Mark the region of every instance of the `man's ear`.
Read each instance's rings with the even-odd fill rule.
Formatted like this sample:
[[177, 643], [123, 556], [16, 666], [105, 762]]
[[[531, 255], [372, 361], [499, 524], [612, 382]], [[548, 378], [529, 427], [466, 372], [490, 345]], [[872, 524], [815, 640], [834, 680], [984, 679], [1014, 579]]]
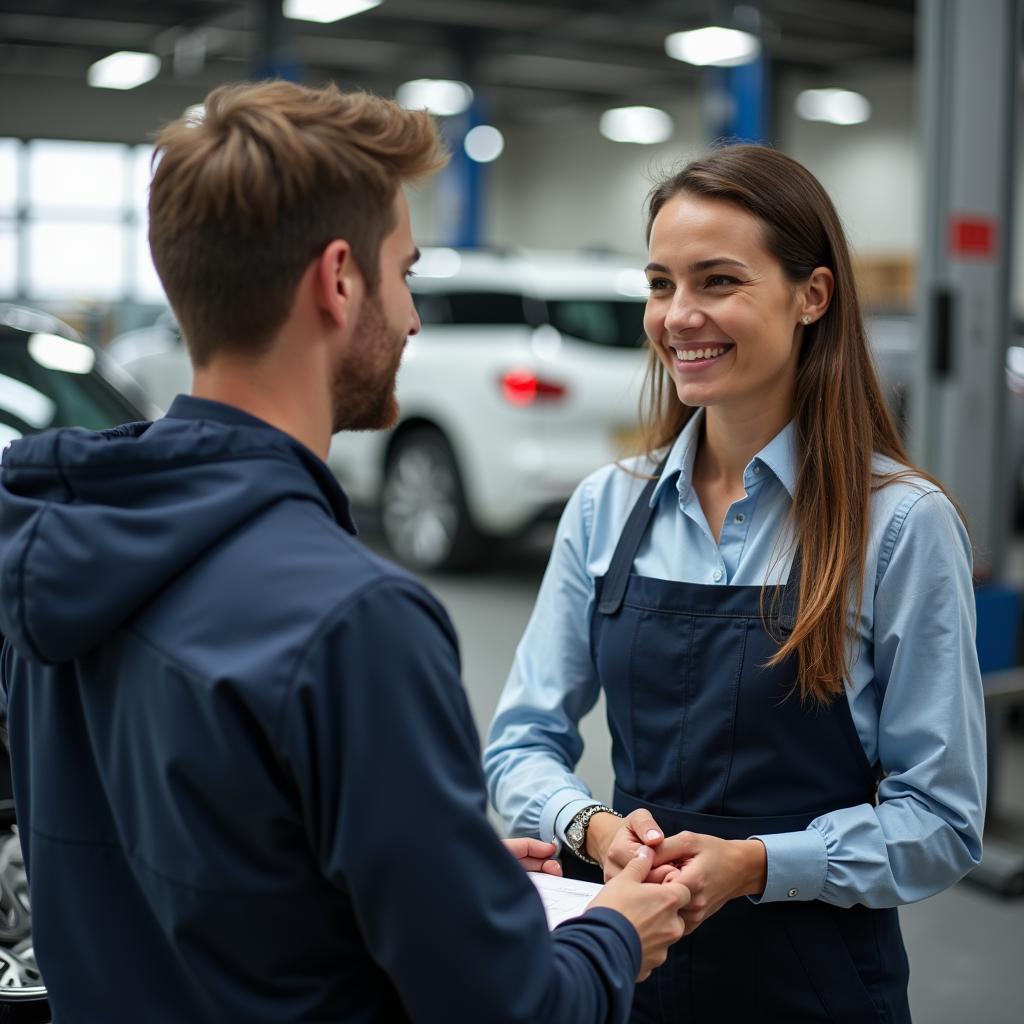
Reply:
[[314, 274], [314, 285], [317, 303], [322, 312], [339, 328], [344, 328], [353, 314], [353, 302], [358, 302], [363, 290], [363, 279], [348, 242], [342, 239], [335, 239], [325, 247], [318, 258]]

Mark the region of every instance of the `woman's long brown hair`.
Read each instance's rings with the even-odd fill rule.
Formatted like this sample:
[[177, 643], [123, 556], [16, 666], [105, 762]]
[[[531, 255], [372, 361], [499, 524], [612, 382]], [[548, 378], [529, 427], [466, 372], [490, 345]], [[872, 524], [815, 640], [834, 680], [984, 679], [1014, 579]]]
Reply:
[[[848, 611], [861, 608], [871, 492], [896, 479], [917, 476], [942, 487], [925, 472], [911, 466], [880, 386], [865, 333], [845, 234], [831, 200], [814, 176], [795, 160], [764, 146], [736, 145], [719, 148], [655, 185], [648, 197], [647, 241], [655, 218], [665, 203], [680, 193], [732, 203], [752, 214], [763, 224], [763, 242], [793, 284], [806, 281], [816, 267], [828, 267], [836, 284], [829, 308], [817, 322], [804, 328], [798, 364], [794, 410], [798, 463], [796, 490], [791, 513], [795, 540], [802, 553], [799, 611], [794, 629], [769, 662], [771, 666], [795, 654], [801, 698], [826, 703], [842, 692], [848, 669]], [[652, 339], [641, 417], [644, 449], [650, 454], [672, 442], [697, 409], [683, 405], [654, 348]], [[906, 469], [879, 477], [872, 472], [873, 453], [888, 456]], [[762, 588], [762, 613], [766, 604], [767, 586]]]

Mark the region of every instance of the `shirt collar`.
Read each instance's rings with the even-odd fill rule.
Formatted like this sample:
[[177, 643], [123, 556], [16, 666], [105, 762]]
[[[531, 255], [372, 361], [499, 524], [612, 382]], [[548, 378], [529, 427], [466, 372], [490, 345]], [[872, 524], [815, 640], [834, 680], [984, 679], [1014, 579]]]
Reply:
[[787, 491], [792, 499], [795, 495], [797, 472], [796, 422], [792, 420], [751, 460], [748, 471], [757, 463], [767, 466]]
[[[704, 412], [702, 407], [693, 414], [669, 450], [662, 473], [651, 496], [650, 503], [652, 507], [656, 505], [664, 488], [674, 478], [681, 499], [688, 494], [692, 480], [693, 470]], [[748, 487], [757, 481], [760, 467], [767, 467], [785, 488], [792, 498], [795, 494], [797, 461], [795, 422], [791, 420], [773, 439], [752, 458], [744, 473], [744, 482]]]

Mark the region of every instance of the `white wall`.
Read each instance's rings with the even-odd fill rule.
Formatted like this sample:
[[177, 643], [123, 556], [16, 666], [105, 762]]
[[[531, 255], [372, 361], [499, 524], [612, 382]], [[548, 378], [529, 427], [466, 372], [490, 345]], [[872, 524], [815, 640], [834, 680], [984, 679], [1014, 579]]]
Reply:
[[[916, 252], [920, 242], [922, 202], [916, 109], [916, 78], [913, 69], [877, 69], [845, 76], [841, 82], [788, 77], [779, 83], [779, 120], [776, 145], [811, 170], [830, 194], [844, 223], [851, 244], [860, 255]], [[864, 125], [840, 126], [802, 120], [793, 113], [796, 95], [803, 89], [827, 86], [846, 87], [864, 95], [872, 105], [872, 117]]]
[[[707, 147], [698, 96], [682, 97], [672, 109], [677, 124], [674, 139], [658, 147], [610, 143], [598, 134], [596, 113], [590, 123], [580, 121], [528, 129], [520, 127], [506, 130], [506, 151], [493, 167], [486, 221], [489, 243], [549, 247], [596, 246], [637, 253], [643, 249], [643, 202], [654, 174], [700, 154]], [[793, 112], [793, 98], [800, 89], [816, 83], [793, 81], [780, 82], [781, 112], [776, 134], [777, 146], [804, 163], [820, 178], [836, 203], [854, 245], [863, 252], [906, 252], [916, 248], [919, 225], [913, 72], [886, 72], [849, 79], [843, 84], [863, 92], [873, 103], [874, 115], [868, 124], [843, 128], [800, 121]]]
[[676, 135], [669, 143], [652, 146], [615, 143], [603, 138], [598, 131], [598, 110], [589, 120], [566, 122], [542, 128], [510, 130], [505, 153], [494, 166], [494, 191], [488, 222], [495, 243], [547, 247], [576, 247], [601, 248], [640, 254], [645, 250], [643, 204], [653, 181], [676, 163], [696, 156], [704, 146], [698, 99], [693, 94], [667, 106], [675, 121]]

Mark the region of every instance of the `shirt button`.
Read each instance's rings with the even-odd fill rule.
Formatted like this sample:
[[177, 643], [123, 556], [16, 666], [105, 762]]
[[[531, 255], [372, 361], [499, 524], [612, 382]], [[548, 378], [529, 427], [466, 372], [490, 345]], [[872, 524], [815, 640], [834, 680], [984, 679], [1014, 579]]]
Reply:
[[787, 896], [791, 898], [796, 897], [800, 891], [796, 888], [790, 888], [787, 893]]
[[745, 514], [741, 512], [737, 512], [735, 516], [735, 522], [739, 523], [743, 523], [745, 520]]
[[754, 474], [760, 474], [761, 470], [761, 468], [760, 464], [754, 464], [753, 469]]
[[715, 569], [712, 575], [713, 581], [718, 583], [723, 577], [723, 571], [720, 569]]

